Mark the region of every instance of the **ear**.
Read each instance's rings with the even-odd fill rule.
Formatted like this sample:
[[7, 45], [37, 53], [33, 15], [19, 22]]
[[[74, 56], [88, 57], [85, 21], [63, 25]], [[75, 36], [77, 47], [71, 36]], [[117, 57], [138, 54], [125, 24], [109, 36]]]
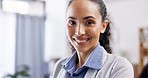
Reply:
[[101, 28], [101, 33], [104, 33], [106, 29], [107, 25], [108, 27], [109, 22], [110, 21], [106, 20], [102, 23]]

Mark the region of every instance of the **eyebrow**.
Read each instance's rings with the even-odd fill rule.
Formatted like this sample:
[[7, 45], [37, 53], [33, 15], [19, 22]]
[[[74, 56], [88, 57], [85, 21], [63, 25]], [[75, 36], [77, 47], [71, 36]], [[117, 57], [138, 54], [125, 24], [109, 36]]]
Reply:
[[[91, 18], [96, 19], [92, 16], [86, 16], [88, 17], [84, 17], [83, 19], [87, 19]], [[77, 19], [74, 17], [70, 17], [72, 16], [68, 17], [68, 19]]]
[[83, 19], [87, 19], [91, 18], [96, 19], [92, 16], [86, 16], [88, 17], [84, 17]]
[[68, 17], [68, 19], [77, 19], [74, 17], [70, 17], [72, 16]]

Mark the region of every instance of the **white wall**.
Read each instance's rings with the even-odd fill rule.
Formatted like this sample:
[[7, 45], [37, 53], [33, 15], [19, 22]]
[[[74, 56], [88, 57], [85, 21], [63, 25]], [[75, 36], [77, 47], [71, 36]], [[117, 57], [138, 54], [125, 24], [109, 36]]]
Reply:
[[139, 53], [139, 40], [138, 42], [139, 37], [138, 29], [141, 27], [148, 27], [148, 4], [148, 0], [119, 0], [121, 1], [106, 2], [109, 13], [110, 13], [111, 19], [113, 21], [114, 25], [113, 29], [114, 39], [113, 46], [115, 55], [116, 54], [121, 54], [123, 51], [128, 54], [126, 56], [133, 64], [138, 63]]
[[9, 14], [5, 13], [5, 15], [0, 9], [0, 78], [4, 78], [2, 77], [9, 73], [12, 74], [15, 72], [15, 25], [16, 19], [14, 14]]
[[65, 18], [66, 14], [66, 0], [47, 0], [46, 3], [47, 1], [46, 6], [46, 13], [47, 15], [45, 29], [45, 55], [44, 53], [45, 57], [45, 60], [48, 61], [52, 58], [60, 57], [61, 58], [65, 57], [69, 54], [67, 50], [68, 50], [67, 45], [66, 39], [65, 26], [66, 16]]

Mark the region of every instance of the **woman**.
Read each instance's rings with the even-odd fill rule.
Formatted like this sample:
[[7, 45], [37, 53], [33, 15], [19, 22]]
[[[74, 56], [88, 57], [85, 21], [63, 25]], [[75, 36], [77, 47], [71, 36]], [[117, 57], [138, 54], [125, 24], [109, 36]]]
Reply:
[[133, 78], [133, 69], [131, 64], [124, 58], [117, 56], [111, 55], [111, 50], [109, 45], [110, 27], [110, 23], [108, 19], [107, 18], [107, 14], [106, 7], [102, 0], [71, 0], [69, 3], [67, 10], [67, 35], [71, 45], [72, 45], [73, 49], [72, 48], [73, 54], [71, 57], [61, 60], [56, 63], [54, 71], [50, 77], [53, 78]]

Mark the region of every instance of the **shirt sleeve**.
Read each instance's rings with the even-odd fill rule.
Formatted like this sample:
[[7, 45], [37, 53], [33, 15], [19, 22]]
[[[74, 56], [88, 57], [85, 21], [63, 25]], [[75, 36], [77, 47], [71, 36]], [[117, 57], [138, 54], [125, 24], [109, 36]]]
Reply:
[[134, 78], [134, 73], [132, 64], [126, 59], [121, 57], [117, 60], [116, 59], [116, 63], [114, 65], [112, 69], [111, 76], [110, 78]]

